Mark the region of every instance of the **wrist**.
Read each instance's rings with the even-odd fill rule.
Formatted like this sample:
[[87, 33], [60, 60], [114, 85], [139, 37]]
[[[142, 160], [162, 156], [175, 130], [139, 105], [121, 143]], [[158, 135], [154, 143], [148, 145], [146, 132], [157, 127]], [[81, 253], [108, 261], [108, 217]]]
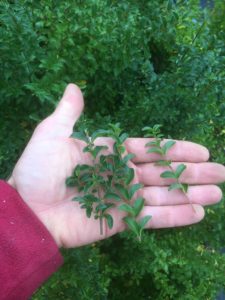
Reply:
[[37, 217], [40, 221], [46, 228], [51, 235], [55, 242], [59, 248], [62, 248], [63, 245], [62, 244], [59, 233], [60, 232], [60, 228], [58, 228], [56, 223], [52, 221], [54, 219], [54, 215], [52, 218], [47, 212], [42, 212], [35, 215], [37, 216]]
[[[25, 201], [24, 200], [21, 195], [20, 195], [23, 201], [24, 202], [26, 203], [39, 220], [45, 227], [51, 235], [58, 247], [61, 248], [62, 246], [60, 239], [57, 234], [56, 226], [53, 225], [55, 224], [51, 224], [51, 219], [48, 214], [42, 213], [37, 213], [31, 205]], [[12, 188], [13, 188], [18, 192], [16, 193], [20, 194], [16, 187], [15, 181], [14, 180], [12, 176], [6, 181]]]
[[16, 186], [12, 176], [6, 181], [9, 185], [11, 185], [15, 190], [16, 188]]

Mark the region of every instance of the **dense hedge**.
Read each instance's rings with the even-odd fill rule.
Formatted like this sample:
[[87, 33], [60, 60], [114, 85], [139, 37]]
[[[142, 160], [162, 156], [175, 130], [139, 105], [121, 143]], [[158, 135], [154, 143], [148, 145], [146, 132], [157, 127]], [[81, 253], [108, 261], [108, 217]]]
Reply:
[[[158, 0], [144, 1], [111, 0], [65, 1], [43, 0], [19, 0], [17, 1], [1, 1], [0, 6], [0, 58], [1, 62], [0, 81], [0, 175], [3, 179], [8, 176], [31, 134], [35, 125], [53, 109], [68, 82], [75, 82], [83, 89], [86, 105], [84, 119], [79, 123], [94, 129], [111, 121], [119, 121], [122, 127], [132, 135], [141, 135], [140, 128], [157, 123], [161, 123], [165, 134], [178, 138], [192, 139], [209, 147], [213, 159], [224, 164], [225, 114], [225, 92], [223, 88], [225, 81], [224, 61], [225, 57], [224, 17], [225, 5], [220, 0], [212, 10], [201, 10], [197, 0], [187, 1]], [[183, 229], [153, 231], [146, 233], [142, 245], [137, 244], [127, 233], [102, 242], [78, 249], [64, 251], [66, 264], [40, 290], [32, 299], [78, 299], [141, 300], [152, 299], [156, 300], [175, 299], [213, 299], [218, 289], [224, 285], [225, 258], [219, 251], [225, 243], [225, 227], [223, 207], [222, 203], [207, 209], [207, 217], [201, 224]]]

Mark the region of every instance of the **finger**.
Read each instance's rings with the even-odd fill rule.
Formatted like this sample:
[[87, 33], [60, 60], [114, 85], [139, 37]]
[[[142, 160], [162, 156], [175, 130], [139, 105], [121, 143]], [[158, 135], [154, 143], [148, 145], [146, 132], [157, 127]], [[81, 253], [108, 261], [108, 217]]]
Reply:
[[69, 84], [66, 88], [64, 92], [63, 96], [55, 110], [52, 115], [51, 115], [39, 124], [34, 133], [34, 137], [39, 137], [43, 138], [48, 137], [48, 138], [53, 137], [69, 137], [73, 131], [73, 127], [76, 122], [79, 118], [82, 112], [84, 104], [83, 98], [82, 94], [80, 90], [77, 86], [73, 84]]
[[[157, 207], [145, 206], [140, 214], [139, 219], [149, 214], [151, 217], [150, 221], [147, 223], [146, 228], [152, 229], [167, 228], [183, 226], [194, 224], [200, 222], [204, 217], [204, 210], [202, 206], [195, 204], [194, 205], [186, 204], [187, 205], [167, 206]], [[106, 238], [118, 232], [123, 231], [126, 227], [124, 222], [116, 222], [113, 228], [111, 229], [106, 228]], [[114, 209], [110, 211], [112, 215], [115, 220], [122, 219], [122, 214]]]
[[176, 190], [168, 191], [168, 187], [160, 187], [156, 186], [148, 187], [144, 187], [141, 191], [142, 195], [145, 199], [145, 205], [154, 206], [167, 206], [185, 204], [191, 203], [194, 204], [206, 205], [210, 205], [214, 204], [218, 202], [222, 199], [222, 193], [221, 189], [217, 186], [213, 185], [203, 185], [201, 186], [190, 186], [186, 196], [181, 190]]
[[[180, 182], [190, 184], [217, 184], [225, 181], [225, 166], [215, 163], [186, 163], [185, 161], [186, 168], [179, 178]], [[168, 170], [168, 168], [157, 166], [153, 163], [147, 163], [145, 164], [141, 164], [137, 165], [137, 171], [138, 177], [141, 183], [148, 186], [149, 185], [158, 186], [169, 185], [176, 181], [173, 179], [168, 179], [159, 177], [166, 170]], [[174, 171], [180, 163], [172, 163], [171, 165]]]
[[[209, 160], [209, 151], [203, 146], [195, 143], [184, 141], [176, 141], [175, 145], [169, 150], [167, 156], [166, 154], [166, 159], [181, 162], [179, 161], [196, 162], [203, 162]], [[137, 156], [132, 160], [137, 163], [156, 161], [163, 158], [159, 154], [151, 153], [147, 153], [148, 147], [145, 147], [146, 143], [154, 139], [142, 138], [129, 138], [125, 143], [128, 153], [133, 153]], [[162, 143], [162, 145], [168, 140], [165, 139]]]
[[140, 215], [140, 218], [145, 216], [147, 215], [151, 215], [152, 217], [149, 222], [148, 222], [146, 227], [149, 228], [167, 228], [183, 226], [189, 225], [200, 222], [204, 217], [204, 209], [199, 205], [193, 205], [193, 207], [189, 204], [185, 204], [187, 205], [168, 206], [160, 207], [155, 207], [145, 206], [143, 210]]

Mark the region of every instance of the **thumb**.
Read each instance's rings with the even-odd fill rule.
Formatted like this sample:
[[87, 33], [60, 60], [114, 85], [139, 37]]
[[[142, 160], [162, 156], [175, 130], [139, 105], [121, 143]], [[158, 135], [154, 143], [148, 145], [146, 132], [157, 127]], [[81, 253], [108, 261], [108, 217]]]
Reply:
[[79, 118], [83, 110], [84, 105], [83, 96], [81, 90], [74, 84], [68, 84], [64, 92], [63, 96], [55, 110], [52, 116], [55, 121], [55, 126], [58, 127], [59, 132], [60, 130], [60, 135], [67, 136], [68, 136], [72, 133], [73, 127], [76, 122]]
[[74, 84], [68, 84], [61, 99], [54, 112], [48, 117], [39, 124], [35, 131], [34, 136], [38, 138], [43, 137], [53, 138], [58, 137], [69, 137], [73, 131], [73, 127], [76, 122], [79, 118], [83, 110], [84, 105], [83, 96], [81, 90]]

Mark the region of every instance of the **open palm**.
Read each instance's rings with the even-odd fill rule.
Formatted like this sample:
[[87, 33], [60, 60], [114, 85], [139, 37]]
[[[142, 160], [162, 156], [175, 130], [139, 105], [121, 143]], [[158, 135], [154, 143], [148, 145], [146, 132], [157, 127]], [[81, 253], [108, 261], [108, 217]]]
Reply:
[[[79, 89], [71, 83], [66, 89], [64, 95], [54, 113], [38, 125], [24, 152], [15, 167], [9, 181], [17, 190], [23, 199], [30, 207], [49, 230], [59, 246], [68, 247], [75, 247], [87, 244], [110, 236], [125, 229], [122, 219], [122, 213], [113, 208], [110, 212], [114, 219], [114, 225], [111, 230], [104, 226], [104, 234], [100, 236], [99, 221], [92, 218], [87, 218], [84, 210], [80, 209], [79, 204], [70, 200], [76, 195], [74, 189], [65, 187], [65, 179], [70, 175], [77, 164], [89, 163], [90, 157], [82, 151], [84, 145], [81, 141], [69, 138], [74, 126], [83, 109], [83, 98]], [[146, 201], [142, 216], [151, 214], [152, 218], [147, 225], [150, 228], [157, 228], [181, 226], [198, 222], [204, 217], [203, 205], [213, 204], [221, 199], [221, 190], [214, 185], [225, 180], [225, 169], [222, 165], [206, 162], [209, 157], [207, 149], [200, 145], [188, 142], [178, 141], [168, 154], [168, 158], [173, 161], [174, 166], [180, 162], [184, 162], [187, 168], [181, 177], [181, 181], [190, 184], [188, 196], [194, 207], [190, 205], [184, 194], [177, 190], [168, 192], [169, 179], [159, 177], [164, 168], [155, 166], [153, 162], [159, 158], [154, 154], [146, 154], [146, 148], [144, 147], [148, 140], [143, 138], [130, 138], [125, 143], [127, 151], [136, 155], [132, 162], [132, 166], [135, 170], [135, 181], [145, 184], [141, 192]], [[100, 138], [97, 143], [110, 145], [111, 140], [106, 138]]]

